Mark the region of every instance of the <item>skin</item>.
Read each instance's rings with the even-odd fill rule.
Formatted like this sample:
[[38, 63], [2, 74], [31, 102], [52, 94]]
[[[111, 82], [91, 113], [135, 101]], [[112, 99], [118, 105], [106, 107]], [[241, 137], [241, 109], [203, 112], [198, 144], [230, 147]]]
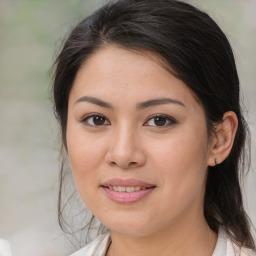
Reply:
[[[212, 255], [216, 242], [217, 236], [208, 226], [204, 218], [203, 209], [203, 203], [208, 166], [214, 164], [214, 158], [218, 157], [220, 163], [225, 158], [231, 148], [236, 126], [235, 117], [232, 113], [226, 115], [224, 124], [219, 127], [220, 137], [216, 136], [210, 139], [207, 130], [204, 110], [191, 91], [182, 81], [175, 78], [160, 65], [160, 59], [152, 53], [134, 52], [115, 47], [108, 47], [99, 50], [90, 57], [79, 70], [69, 96], [67, 131], [67, 149], [76, 185], [79, 193], [85, 204], [100, 221], [111, 230], [112, 243], [107, 255], [160, 255], [195, 255]], [[114, 178], [126, 179], [131, 178], [138, 179], [156, 186], [154, 190], [147, 196], [135, 203], [129, 204], [122, 204], [112, 201], [106, 194], [101, 185], [108, 180]], [[159, 102], [153, 105], [140, 103], [152, 100], [170, 98], [173, 102]], [[100, 122], [95, 124], [92, 114], [101, 116]], [[155, 116], [160, 114], [165, 118], [157, 122]]]

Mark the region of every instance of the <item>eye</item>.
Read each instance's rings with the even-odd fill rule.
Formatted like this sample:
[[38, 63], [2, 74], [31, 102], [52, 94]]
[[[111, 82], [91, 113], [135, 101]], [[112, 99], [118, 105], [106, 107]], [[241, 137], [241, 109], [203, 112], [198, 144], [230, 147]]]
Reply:
[[169, 116], [165, 115], [163, 115], [159, 114], [154, 116], [149, 119], [148, 120], [148, 121], [144, 123], [145, 126], [162, 127], [167, 127], [176, 123], [177, 123], [175, 119]]
[[91, 114], [89, 115], [84, 117], [81, 121], [82, 122], [87, 124], [91, 126], [100, 126], [109, 125], [110, 123], [104, 116], [97, 114]]

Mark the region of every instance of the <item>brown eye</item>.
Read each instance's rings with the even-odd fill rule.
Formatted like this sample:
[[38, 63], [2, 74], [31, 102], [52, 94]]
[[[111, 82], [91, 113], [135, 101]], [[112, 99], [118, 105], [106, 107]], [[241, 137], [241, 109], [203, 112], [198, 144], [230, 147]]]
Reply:
[[159, 115], [161, 114], [157, 115], [156, 115], [152, 117], [145, 123], [144, 124], [145, 126], [158, 127], [167, 127], [177, 123], [177, 121], [173, 118], [169, 116], [165, 115]]
[[86, 117], [82, 120], [82, 122], [91, 126], [100, 126], [109, 125], [110, 123], [105, 117], [100, 115], [94, 114], [92, 115], [90, 115]]
[[161, 117], [155, 117], [154, 120], [154, 124], [157, 126], [164, 126], [165, 125], [167, 120], [165, 119], [167, 118]]
[[93, 124], [96, 125], [103, 125], [104, 124], [106, 119], [104, 117], [100, 116], [94, 116], [93, 119]]

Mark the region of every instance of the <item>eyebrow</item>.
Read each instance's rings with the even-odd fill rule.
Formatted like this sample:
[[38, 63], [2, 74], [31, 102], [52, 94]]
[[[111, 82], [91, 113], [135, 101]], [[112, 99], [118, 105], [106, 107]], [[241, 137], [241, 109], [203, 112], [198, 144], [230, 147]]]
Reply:
[[153, 106], [166, 104], [170, 104], [170, 103], [179, 105], [185, 107], [185, 105], [180, 101], [175, 99], [169, 98], [160, 98], [158, 99], [154, 99], [143, 102], [136, 105], [136, 108], [141, 110], [142, 109]]
[[89, 96], [84, 96], [82, 97], [77, 100], [76, 100], [75, 104], [82, 102], [87, 102], [103, 107], [113, 109], [113, 106], [111, 104], [97, 98]]
[[[179, 105], [185, 107], [185, 105], [180, 101], [175, 99], [169, 98], [160, 98], [158, 99], [153, 99], [143, 102], [139, 103], [136, 105], [136, 109], [140, 110], [153, 106], [166, 104], [170, 104], [170, 103]], [[113, 106], [109, 103], [97, 98], [89, 96], [84, 96], [76, 100], [75, 104], [82, 102], [87, 102], [103, 107], [111, 109], [113, 109]]]

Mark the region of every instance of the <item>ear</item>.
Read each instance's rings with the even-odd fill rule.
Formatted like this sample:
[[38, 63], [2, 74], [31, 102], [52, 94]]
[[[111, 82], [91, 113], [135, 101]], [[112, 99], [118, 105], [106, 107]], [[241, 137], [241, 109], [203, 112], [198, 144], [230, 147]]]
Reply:
[[238, 120], [236, 114], [232, 111], [227, 111], [223, 116], [222, 122], [216, 126], [215, 130], [215, 134], [213, 134], [208, 162], [209, 167], [210, 166], [214, 166], [221, 163], [222, 162], [227, 158], [231, 151], [234, 141], [238, 125]]

